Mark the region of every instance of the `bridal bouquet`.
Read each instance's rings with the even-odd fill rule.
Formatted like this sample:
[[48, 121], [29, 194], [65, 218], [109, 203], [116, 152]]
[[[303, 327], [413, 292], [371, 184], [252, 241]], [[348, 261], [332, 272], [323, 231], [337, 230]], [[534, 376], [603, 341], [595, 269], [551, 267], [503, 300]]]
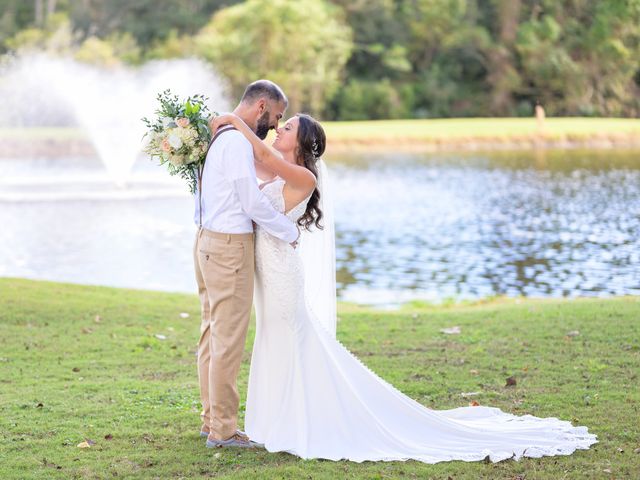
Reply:
[[177, 95], [173, 95], [168, 89], [157, 96], [160, 105], [156, 112], [156, 118], [151, 120], [146, 117], [142, 119], [149, 130], [144, 135], [148, 140], [143, 152], [148, 154], [153, 158], [158, 158], [161, 166], [166, 164], [170, 175], [178, 175], [187, 181], [191, 193], [195, 193], [202, 170], [211, 138], [211, 134], [208, 123], [209, 112], [205, 102], [207, 98], [201, 95], [190, 96], [186, 101], [181, 101]]

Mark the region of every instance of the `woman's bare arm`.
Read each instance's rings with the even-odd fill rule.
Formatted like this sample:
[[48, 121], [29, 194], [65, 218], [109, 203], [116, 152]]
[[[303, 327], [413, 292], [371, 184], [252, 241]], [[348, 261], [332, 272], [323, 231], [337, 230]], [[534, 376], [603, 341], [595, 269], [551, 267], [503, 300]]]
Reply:
[[235, 114], [230, 113], [221, 115], [210, 120], [210, 126], [213, 133], [219, 128], [225, 125], [232, 125], [244, 135], [252, 145], [256, 161], [279, 176], [286, 181], [288, 185], [296, 190], [308, 192], [312, 190], [316, 184], [315, 176], [305, 167], [287, 162], [280, 152], [263, 142], [244, 121]]

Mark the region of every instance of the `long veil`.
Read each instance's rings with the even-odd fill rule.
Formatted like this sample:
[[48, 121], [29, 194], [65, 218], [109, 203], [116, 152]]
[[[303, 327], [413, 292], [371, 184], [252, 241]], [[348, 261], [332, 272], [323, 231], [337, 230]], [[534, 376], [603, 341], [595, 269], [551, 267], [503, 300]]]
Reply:
[[331, 335], [335, 337], [337, 320], [336, 307], [337, 302], [336, 291], [335, 224], [334, 225], [333, 195], [325, 162], [321, 158], [318, 162], [318, 182], [317, 187], [320, 193], [320, 208], [324, 215], [321, 220], [322, 230], [312, 226], [310, 231], [303, 230], [299, 249], [305, 276], [305, 293], [307, 304], [318, 321]]

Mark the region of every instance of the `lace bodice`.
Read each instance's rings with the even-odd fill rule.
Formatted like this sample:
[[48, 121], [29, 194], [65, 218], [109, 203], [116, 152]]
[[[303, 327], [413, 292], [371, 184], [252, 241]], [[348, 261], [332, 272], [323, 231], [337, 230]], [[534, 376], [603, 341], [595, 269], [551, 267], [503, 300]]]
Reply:
[[[255, 252], [256, 280], [256, 298], [261, 297], [260, 292], [269, 289], [271, 299], [278, 298], [278, 308], [271, 311], [272, 319], [279, 319], [285, 325], [295, 328], [290, 322], [297, 317], [294, 313], [298, 307], [300, 302], [304, 300], [304, 275], [302, 262], [298, 253], [290, 244], [271, 235], [263, 228], [258, 225], [255, 231], [256, 235]], [[285, 202], [283, 194], [284, 180], [277, 177], [277, 179], [265, 185], [262, 190], [277, 211], [285, 213]], [[296, 222], [305, 212], [308, 198], [291, 209], [286, 215], [292, 222]]]
[[[283, 189], [286, 182], [279, 177], [264, 186], [262, 190], [265, 195], [269, 199], [276, 210], [283, 213], [285, 212], [285, 201], [283, 193]], [[306, 199], [291, 209], [286, 215], [291, 221], [295, 222], [304, 214], [310, 195]]]
[[[269, 234], [266, 230], [258, 225], [256, 229], [256, 271], [264, 281], [275, 282], [282, 282], [282, 276], [277, 272], [288, 270], [291, 275], [287, 279], [287, 283], [294, 280], [299, 281], [298, 277], [302, 275], [302, 264], [296, 251], [286, 242]], [[284, 213], [285, 205], [284, 197], [282, 193], [285, 181], [279, 177], [262, 187], [262, 191], [278, 212]], [[294, 223], [303, 215], [307, 207], [307, 203], [312, 195], [308, 197], [286, 213], [286, 217]], [[287, 288], [294, 288], [293, 284]]]

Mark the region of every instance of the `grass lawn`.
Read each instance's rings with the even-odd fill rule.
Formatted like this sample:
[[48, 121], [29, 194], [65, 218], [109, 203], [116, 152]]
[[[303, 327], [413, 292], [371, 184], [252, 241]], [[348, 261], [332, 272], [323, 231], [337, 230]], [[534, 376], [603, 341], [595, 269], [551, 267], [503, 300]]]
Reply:
[[[536, 120], [532, 118], [458, 118], [448, 119], [337, 122], [327, 122], [323, 124], [329, 139], [339, 142], [353, 142], [373, 140], [380, 142], [402, 139], [414, 141], [441, 142], [469, 139], [487, 139], [506, 140], [533, 137], [538, 134]], [[550, 139], [577, 139], [601, 136], [634, 135], [640, 136], [640, 119], [599, 118], [548, 118], [545, 122], [544, 137]]]
[[[198, 431], [200, 425], [195, 353], [199, 321], [196, 295], [172, 294], [0, 278], [0, 479], [146, 478], [373, 479], [411, 478], [464, 479], [631, 479], [640, 477], [639, 428], [640, 384], [640, 298], [560, 300], [498, 300], [472, 305], [434, 307], [415, 305], [390, 313], [341, 304], [338, 338], [376, 372], [422, 404], [438, 409], [467, 405], [472, 400], [519, 414], [555, 416], [588, 426], [601, 442], [586, 451], [579, 451], [570, 456], [502, 462], [495, 464], [454, 462], [429, 465], [414, 462], [366, 463], [305, 461], [284, 453], [206, 449]], [[240, 377], [241, 399], [245, 397], [250, 349], [248, 344]], [[439, 329], [456, 325], [462, 328], [460, 335], [444, 335]], [[515, 375], [517, 386], [505, 387], [505, 378]], [[86, 438], [96, 443], [87, 449], [78, 447]], [[466, 392], [481, 392], [472, 398], [461, 395]]]
[[[469, 139], [502, 141], [524, 139], [535, 137], [538, 132], [535, 118], [457, 118], [451, 119], [398, 120], [339, 122], [323, 122], [330, 144], [358, 143], [381, 144], [403, 140], [428, 143], [455, 142]], [[640, 136], [640, 119], [600, 118], [547, 118], [545, 125], [544, 138], [552, 140], [564, 139], [575, 140], [593, 137]], [[84, 138], [83, 130], [76, 128], [37, 127], [20, 129], [0, 128], [0, 139], [29, 140], [75, 140]]]

